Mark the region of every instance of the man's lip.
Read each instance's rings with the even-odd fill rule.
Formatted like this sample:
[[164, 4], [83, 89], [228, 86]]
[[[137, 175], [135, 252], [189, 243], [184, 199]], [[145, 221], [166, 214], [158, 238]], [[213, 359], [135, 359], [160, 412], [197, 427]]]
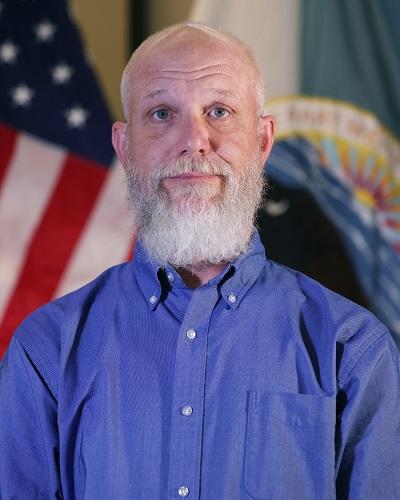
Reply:
[[191, 172], [189, 173], [185, 173], [174, 176], [170, 176], [166, 178], [165, 179], [165, 180], [172, 179], [184, 179], [188, 180], [193, 179], [210, 178], [217, 177], [219, 176], [217, 174], [213, 174], [196, 172]]

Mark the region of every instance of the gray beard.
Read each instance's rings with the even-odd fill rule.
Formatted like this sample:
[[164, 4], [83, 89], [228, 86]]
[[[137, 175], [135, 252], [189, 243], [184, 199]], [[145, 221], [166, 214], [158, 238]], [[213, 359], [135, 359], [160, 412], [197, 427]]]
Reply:
[[[264, 177], [259, 158], [250, 158], [248, 163], [237, 174], [224, 160], [212, 161], [203, 159], [195, 160], [180, 157], [175, 163], [157, 168], [147, 177], [140, 176], [132, 161], [127, 170], [127, 181], [128, 201], [135, 218], [134, 222], [139, 231], [138, 236], [151, 259], [164, 266], [168, 263], [175, 267], [198, 267], [231, 261], [247, 250], [253, 230], [256, 212], [261, 203], [264, 185]], [[201, 182], [182, 184], [179, 192], [175, 190], [173, 200], [162, 185], [162, 180], [169, 176], [179, 175], [195, 171], [223, 176], [223, 186], [217, 193], [214, 185]]]

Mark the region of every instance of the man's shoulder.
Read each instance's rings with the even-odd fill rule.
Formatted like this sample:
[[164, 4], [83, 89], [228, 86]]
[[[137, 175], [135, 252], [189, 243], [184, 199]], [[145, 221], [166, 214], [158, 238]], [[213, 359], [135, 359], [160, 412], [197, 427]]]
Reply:
[[270, 286], [281, 299], [285, 306], [287, 314], [298, 315], [301, 328], [316, 342], [330, 339], [338, 346], [342, 345], [356, 355], [369, 347], [381, 337], [389, 334], [387, 328], [375, 316], [372, 312], [328, 288], [316, 280], [300, 272], [270, 260], [267, 261], [266, 275], [273, 282]]
[[32, 313], [23, 321], [14, 334], [6, 354], [3, 365], [9, 365], [19, 361], [33, 368], [51, 389], [52, 393], [57, 397], [59, 376], [60, 370], [67, 370], [78, 363], [82, 366], [87, 367], [98, 359], [106, 342], [107, 334], [112, 331], [113, 317], [113, 312], [119, 307], [121, 302], [130, 301], [134, 298], [136, 291], [136, 282], [131, 263], [117, 265], [106, 270], [96, 278], [84, 286], [64, 296], [54, 300], [44, 305]]
[[268, 280], [273, 282], [272, 287], [276, 290], [280, 289], [280, 293], [286, 293], [289, 299], [301, 298], [301, 302], [308, 303], [312, 303], [320, 309], [324, 309], [328, 308], [328, 312], [334, 315], [336, 313], [343, 314], [343, 312], [353, 311], [363, 315], [371, 315], [372, 313], [360, 305], [334, 291], [315, 279], [297, 270], [291, 268], [272, 260], [267, 259], [266, 274]]
[[21, 324], [14, 334], [14, 339], [25, 345], [37, 344], [42, 338], [46, 337], [46, 342], [59, 343], [63, 331], [76, 330], [83, 319], [90, 312], [99, 315], [115, 303], [127, 287], [132, 292], [134, 280], [130, 263], [123, 263], [107, 269], [93, 280], [81, 287], [40, 307], [29, 315]]
[[270, 286], [271, 292], [276, 294], [274, 302], [280, 310], [280, 322], [287, 324], [284, 335], [292, 335], [292, 341], [300, 340], [310, 355], [310, 359], [319, 359], [319, 363], [324, 364], [328, 358], [336, 360], [337, 380], [339, 386], [343, 386], [357, 365], [362, 369], [361, 359], [367, 360], [372, 359], [370, 366], [385, 353], [389, 352], [398, 361], [399, 357], [398, 350], [386, 326], [376, 318], [372, 312], [331, 290], [312, 278], [299, 272], [272, 261], [267, 261], [266, 275], [272, 283]]
[[331, 289], [316, 279], [299, 271], [269, 259], [266, 259], [266, 275], [268, 280], [273, 280], [274, 288], [279, 288], [286, 293], [291, 291], [291, 295], [299, 294], [303, 297], [318, 302], [321, 306], [331, 304], [336, 308], [347, 308], [370, 314], [365, 308]]

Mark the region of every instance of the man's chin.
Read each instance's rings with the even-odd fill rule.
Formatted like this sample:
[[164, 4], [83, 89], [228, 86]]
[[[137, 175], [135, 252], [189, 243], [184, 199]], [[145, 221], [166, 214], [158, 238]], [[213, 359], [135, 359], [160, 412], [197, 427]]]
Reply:
[[167, 204], [168, 210], [171, 210], [175, 215], [181, 214], [186, 216], [190, 214], [196, 214], [201, 213], [219, 205], [220, 201], [220, 196], [208, 197], [198, 196], [184, 197], [178, 196], [180, 197], [169, 198]]
[[189, 183], [178, 186], [174, 189], [163, 189], [164, 198], [168, 201], [171, 206], [188, 206], [199, 207], [197, 206], [203, 207], [221, 200], [223, 194], [221, 186], [210, 183], [202, 182], [204, 183]]

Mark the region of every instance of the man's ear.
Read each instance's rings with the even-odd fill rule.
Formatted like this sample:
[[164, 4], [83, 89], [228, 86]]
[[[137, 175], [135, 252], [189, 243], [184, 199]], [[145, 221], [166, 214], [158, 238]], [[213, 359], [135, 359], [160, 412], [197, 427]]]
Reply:
[[123, 167], [126, 168], [128, 164], [127, 151], [127, 123], [123, 122], [115, 122], [112, 126], [112, 143], [119, 159]]
[[271, 115], [266, 115], [261, 117], [260, 116], [261, 138], [261, 151], [264, 164], [265, 163], [271, 151], [274, 139], [275, 123], [275, 118]]

